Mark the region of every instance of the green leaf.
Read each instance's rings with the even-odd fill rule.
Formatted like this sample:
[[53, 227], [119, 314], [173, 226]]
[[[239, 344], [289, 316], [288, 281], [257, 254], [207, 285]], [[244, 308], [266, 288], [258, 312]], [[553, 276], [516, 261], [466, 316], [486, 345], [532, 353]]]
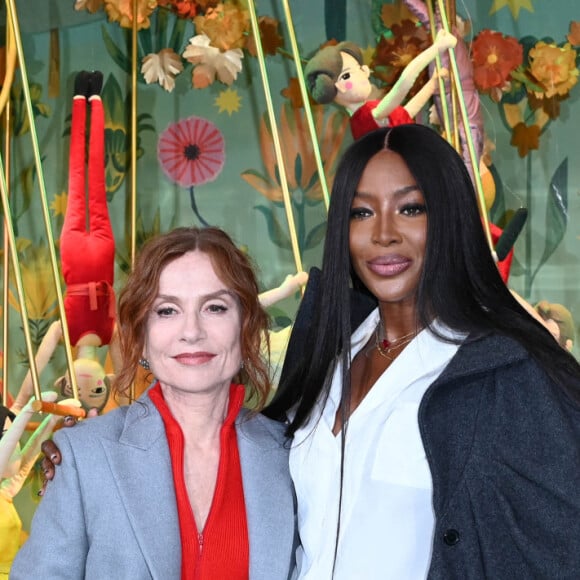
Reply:
[[292, 246], [289, 237], [270, 208], [261, 205], [259, 206], [254, 206], [254, 208], [264, 215], [267, 224], [269, 236], [272, 242], [277, 246], [283, 249], [291, 250]]
[[107, 128], [115, 129], [124, 128], [126, 123], [127, 113], [125, 109], [123, 95], [119, 84], [112, 74], [107, 78], [102, 91], [102, 99], [105, 112], [105, 124]]
[[546, 209], [546, 236], [544, 250], [543, 254], [532, 276], [532, 281], [541, 267], [546, 262], [556, 249], [564, 237], [567, 228], [568, 214], [568, 158], [565, 158], [556, 170], [551, 180], [548, 192], [548, 201]]
[[175, 17], [175, 21], [171, 37], [169, 42], [168, 47], [171, 48], [178, 54], [183, 50], [184, 39], [186, 27], [190, 22], [183, 19]]
[[323, 239], [325, 235], [327, 222], [325, 221], [311, 229], [306, 238], [304, 250], [312, 249], [320, 244]]
[[[139, 30], [138, 35], [139, 42], [144, 54], [146, 55], [150, 54], [154, 52], [152, 35], [151, 30], [151, 26], [147, 29], [143, 29]], [[139, 58], [139, 62], [141, 62], [142, 58]]]
[[296, 182], [300, 185], [302, 178], [302, 174], [303, 166], [301, 156], [299, 152], [296, 156], [295, 161], [294, 173]]
[[113, 60], [122, 70], [128, 74], [131, 74], [131, 63], [130, 59], [118, 46], [113, 40], [109, 34], [106, 27], [104, 25], [101, 27], [104, 44], [107, 51]]

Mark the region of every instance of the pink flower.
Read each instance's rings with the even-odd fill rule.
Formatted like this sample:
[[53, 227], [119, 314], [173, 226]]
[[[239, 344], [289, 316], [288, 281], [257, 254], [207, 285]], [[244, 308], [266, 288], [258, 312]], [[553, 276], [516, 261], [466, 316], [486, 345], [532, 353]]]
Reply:
[[170, 125], [160, 136], [158, 144], [158, 158], [164, 172], [168, 178], [183, 187], [191, 187], [215, 180], [221, 171], [225, 162], [224, 141], [222, 134], [214, 124], [200, 117], [193, 116]]

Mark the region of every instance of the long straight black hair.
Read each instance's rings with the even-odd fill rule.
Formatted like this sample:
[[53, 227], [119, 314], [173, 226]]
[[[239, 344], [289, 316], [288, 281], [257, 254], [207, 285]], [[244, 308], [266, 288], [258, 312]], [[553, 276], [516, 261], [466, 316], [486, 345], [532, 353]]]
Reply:
[[431, 328], [435, 318], [451, 329], [468, 334], [470, 340], [494, 332], [513, 338], [522, 344], [551, 378], [562, 385], [573, 399], [580, 402], [580, 393], [567, 385], [570, 375], [580, 376], [580, 366], [573, 356], [560, 347], [548, 331], [519, 305], [502, 280], [485, 238], [473, 185], [462, 158], [439, 134], [426, 126], [409, 124], [377, 130], [362, 137], [347, 149], [338, 166], [332, 190], [319, 288], [314, 300], [312, 316], [304, 336], [303, 357], [291, 365], [285, 365], [277, 395], [265, 413], [278, 418], [291, 408], [295, 411], [287, 432], [291, 435], [307, 422], [317, 400], [328, 396], [332, 375], [338, 363], [342, 362], [342, 401], [348, 400], [350, 390], [350, 338], [352, 334], [350, 299], [353, 288], [375, 300], [352, 270], [349, 249], [350, 210], [355, 192], [368, 161], [381, 150], [386, 148], [399, 154], [407, 165], [424, 196], [428, 215], [426, 254], [417, 292], [417, 325]]

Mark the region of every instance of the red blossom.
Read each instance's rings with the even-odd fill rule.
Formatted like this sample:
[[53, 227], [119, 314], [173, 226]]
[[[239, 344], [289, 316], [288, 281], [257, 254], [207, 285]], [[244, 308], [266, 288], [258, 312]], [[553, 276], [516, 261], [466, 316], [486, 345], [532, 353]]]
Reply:
[[490, 30], [482, 30], [475, 39], [472, 46], [474, 71], [474, 80], [478, 89], [483, 92], [488, 92], [495, 88], [502, 88], [509, 79], [511, 72], [523, 63], [523, 48], [515, 38]]

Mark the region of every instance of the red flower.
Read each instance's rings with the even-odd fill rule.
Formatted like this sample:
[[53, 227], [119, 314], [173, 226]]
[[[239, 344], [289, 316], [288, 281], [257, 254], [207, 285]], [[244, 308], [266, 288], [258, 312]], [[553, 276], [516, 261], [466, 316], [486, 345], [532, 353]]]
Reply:
[[473, 53], [474, 77], [475, 84], [480, 91], [487, 92], [494, 88], [501, 88], [508, 82], [511, 72], [523, 63], [523, 49], [516, 39], [490, 30], [482, 30], [475, 39], [472, 46]]
[[212, 181], [218, 176], [223, 167], [225, 159], [223, 136], [214, 124], [202, 118], [193, 116], [170, 125], [161, 135], [158, 144], [158, 158], [164, 172], [168, 178], [184, 187], [190, 187]]

